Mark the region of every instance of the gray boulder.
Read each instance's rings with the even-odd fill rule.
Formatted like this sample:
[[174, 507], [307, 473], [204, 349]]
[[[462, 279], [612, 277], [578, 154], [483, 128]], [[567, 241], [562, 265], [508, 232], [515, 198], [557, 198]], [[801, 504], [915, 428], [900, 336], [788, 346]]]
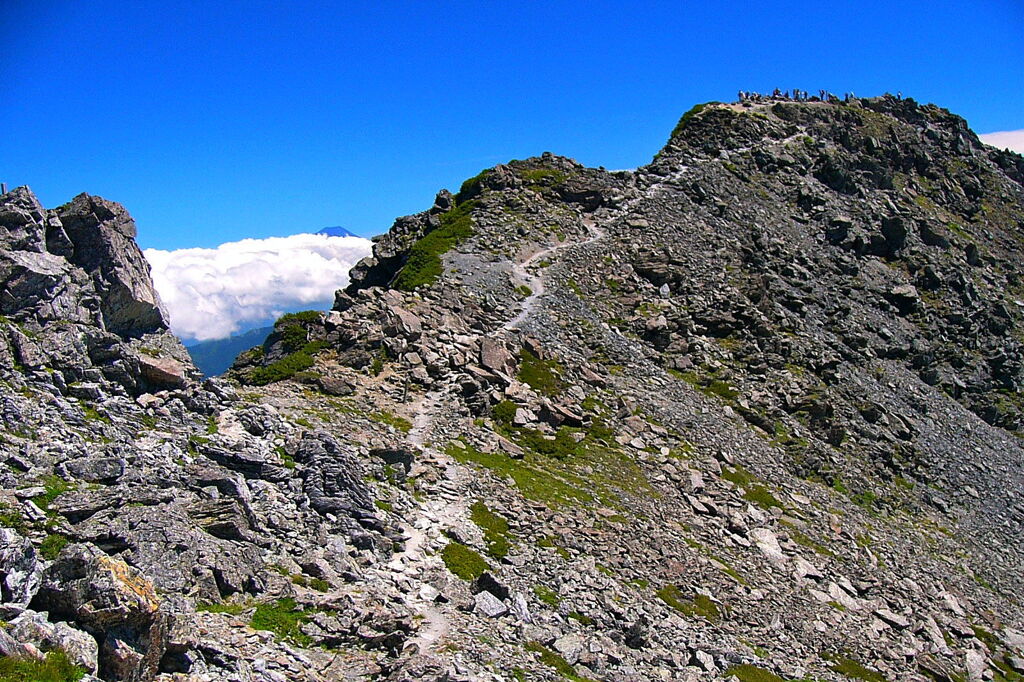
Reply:
[[108, 556], [94, 546], [75, 544], [67, 547], [44, 573], [41, 586], [32, 604], [35, 610], [49, 612], [51, 618], [72, 621], [101, 641], [98, 664], [101, 678], [133, 682], [150, 679], [155, 675], [166, 644], [168, 617], [161, 609], [161, 603], [152, 583], [144, 576], [121, 560]]
[[28, 539], [19, 535], [14, 529], [0, 528], [0, 617], [7, 619], [21, 612], [27, 607], [40, 583], [40, 568], [35, 550]]
[[81, 666], [90, 674], [96, 674], [98, 667], [99, 646], [96, 639], [89, 634], [62, 622], [50, 623], [43, 614], [28, 610], [9, 622], [9, 633], [21, 642], [31, 644], [42, 651], [61, 650], [65, 652], [73, 664]]
[[166, 329], [168, 318], [150, 278], [150, 268], [141, 251], [135, 242], [136, 230], [134, 220], [120, 204], [82, 193], [55, 211], [74, 248], [69, 261], [91, 275], [101, 296], [101, 310], [106, 329], [123, 336], [135, 336], [159, 329]]

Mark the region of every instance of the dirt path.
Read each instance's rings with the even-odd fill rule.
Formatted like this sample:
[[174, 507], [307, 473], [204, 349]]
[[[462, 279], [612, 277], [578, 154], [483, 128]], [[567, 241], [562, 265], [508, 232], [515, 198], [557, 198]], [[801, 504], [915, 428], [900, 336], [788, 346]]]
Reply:
[[532, 291], [523, 302], [520, 312], [500, 328], [504, 330], [516, 329], [533, 311], [540, 297], [544, 295], [546, 289], [543, 275], [539, 273], [535, 274], [530, 272], [530, 268], [533, 264], [566, 248], [583, 246], [603, 238], [605, 233], [598, 229], [595, 221], [584, 218], [583, 223], [591, 232], [591, 236], [581, 242], [570, 242], [556, 245], [540, 250], [521, 263], [512, 266], [513, 278], [515, 286], [526, 286]]
[[[442, 542], [440, 535], [443, 530], [465, 520], [469, 516], [456, 468], [447, 470], [447, 477], [425, 490], [427, 501], [419, 503], [410, 522], [401, 526], [407, 538], [403, 550], [395, 554], [390, 564], [391, 568], [419, 581], [440, 565], [440, 557], [430, 552]], [[599, 227], [597, 219], [585, 217], [581, 221], [590, 234], [585, 240], [559, 244], [542, 249], [511, 268], [514, 285], [530, 287], [531, 292], [523, 301], [519, 313], [500, 328], [506, 331], [516, 329], [534, 312], [546, 291], [544, 272], [531, 272], [537, 263], [565, 249], [585, 246], [603, 238], [606, 232]], [[412, 425], [406, 440], [423, 451], [418, 459], [424, 462], [451, 463], [447, 455], [433, 446], [431, 436], [446, 403], [451, 399], [452, 386], [447, 385], [427, 393], [415, 408]], [[436, 651], [438, 644], [451, 630], [450, 617], [433, 601], [434, 591], [425, 581], [420, 583], [419, 592], [411, 597], [411, 605], [423, 621], [410, 641], [423, 655]], [[627, 213], [641, 197], [637, 196], [604, 218], [600, 222], [610, 222]], [[644, 194], [655, 189], [653, 185]]]

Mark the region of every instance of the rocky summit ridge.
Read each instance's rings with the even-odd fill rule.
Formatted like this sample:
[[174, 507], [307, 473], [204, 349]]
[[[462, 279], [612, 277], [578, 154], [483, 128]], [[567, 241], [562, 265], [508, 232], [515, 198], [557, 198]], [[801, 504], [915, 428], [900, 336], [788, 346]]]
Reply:
[[170, 332], [123, 207], [86, 194], [46, 211], [26, 187], [0, 196], [0, 427], [0, 652], [21, 665], [76, 665], [102, 680], [727, 680], [1010, 681], [1024, 679], [1024, 500], [1024, 353], [1024, 158], [982, 145], [961, 118], [933, 105], [888, 96], [866, 99], [758, 97], [694, 107], [651, 163], [634, 171], [595, 170], [551, 154], [496, 166], [437, 196], [430, 210], [399, 219], [355, 268], [331, 311], [285, 315], [262, 345], [242, 354], [225, 378], [203, 380]]

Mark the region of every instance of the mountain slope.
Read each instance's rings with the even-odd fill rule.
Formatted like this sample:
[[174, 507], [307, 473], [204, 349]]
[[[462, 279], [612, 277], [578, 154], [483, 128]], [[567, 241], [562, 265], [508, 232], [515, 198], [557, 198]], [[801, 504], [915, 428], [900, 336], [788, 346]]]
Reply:
[[[550, 154], [485, 170], [420, 214], [401, 218], [358, 266], [330, 312], [285, 315], [261, 347], [240, 356], [226, 380], [195, 385], [185, 363], [178, 387], [141, 386], [128, 355], [62, 358], [22, 347], [50, 348], [62, 325], [35, 304], [61, 289], [33, 285], [6, 307], [5, 408], [8, 500], [20, 519], [4, 537], [25, 557], [16, 598], [3, 597], [17, 642], [33, 642], [28, 620], [65, 635], [63, 647], [87, 663], [90, 640], [103, 679], [263, 679], [518, 680], [595, 679], [1020, 680], [1024, 450], [1020, 434], [1024, 159], [984, 147], [960, 119], [937, 107], [887, 97], [824, 102], [771, 99], [699, 107], [686, 114], [654, 162], [632, 173], [598, 171]], [[55, 231], [62, 216], [38, 208], [2, 211], [10, 263], [50, 248], [17, 239], [22, 224]], [[108, 576], [111, 562], [153, 589], [163, 601], [132, 600]], [[121, 615], [98, 622], [85, 607], [91, 593], [122, 604]], [[87, 336], [104, 321], [83, 318], [73, 330]], [[55, 553], [53, 534], [72, 542]]]

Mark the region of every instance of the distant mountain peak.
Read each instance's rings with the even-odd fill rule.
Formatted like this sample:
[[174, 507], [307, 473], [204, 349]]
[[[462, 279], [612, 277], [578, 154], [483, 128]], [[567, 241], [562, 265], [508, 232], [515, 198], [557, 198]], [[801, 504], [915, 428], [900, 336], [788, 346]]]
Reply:
[[356, 234], [340, 226], [328, 226], [316, 232], [316, 234], [338, 237], [359, 237]]

